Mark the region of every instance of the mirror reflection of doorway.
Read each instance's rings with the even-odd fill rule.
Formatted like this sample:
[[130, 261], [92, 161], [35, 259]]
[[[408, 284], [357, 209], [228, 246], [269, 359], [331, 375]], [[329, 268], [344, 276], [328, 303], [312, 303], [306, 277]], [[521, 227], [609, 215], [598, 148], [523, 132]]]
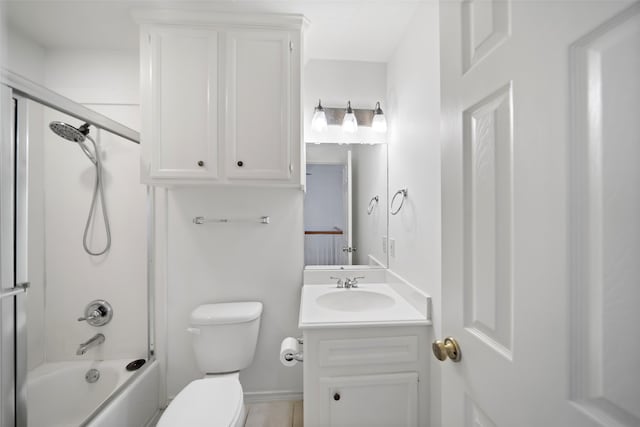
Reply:
[[348, 265], [352, 264], [351, 239], [351, 208], [350, 155], [348, 161], [342, 164], [307, 164], [307, 190], [304, 201], [305, 253], [305, 265]]

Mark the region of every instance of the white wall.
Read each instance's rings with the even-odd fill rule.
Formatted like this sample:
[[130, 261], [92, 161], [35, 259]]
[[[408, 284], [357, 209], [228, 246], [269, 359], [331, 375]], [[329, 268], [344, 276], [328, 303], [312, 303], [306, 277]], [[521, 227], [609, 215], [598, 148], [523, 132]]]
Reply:
[[[396, 240], [395, 257], [390, 257], [390, 266], [393, 271], [430, 295], [433, 299], [434, 337], [441, 337], [441, 205], [439, 128], [440, 124], [439, 65], [439, 30], [437, 2], [426, 2], [420, 6], [388, 66], [389, 162], [390, 197], [399, 188], [408, 188], [408, 197], [402, 210], [397, 216], [390, 216], [389, 237]], [[440, 425], [440, 365], [431, 357], [431, 409], [433, 426]]]
[[[303, 263], [303, 226], [302, 203], [303, 194], [300, 190], [255, 188], [182, 188], [168, 191], [166, 207], [166, 232], [167, 286], [166, 290], [167, 312], [168, 393], [171, 398], [189, 382], [202, 376], [196, 366], [190, 336], [186, 331], [191, 311], [200, 304], [231, 301], [262, 301], [264, 308], [255, 360], [249, 368], [240, 373], [244, 391], [250, 393], [263, 392], [300, 393], [302, 389], [302, 366], [287, 368], [279, 363], [279, 346], [283, 337], [300, 335], [297, 326]], [[195, 216], [234, 218], [257, 218], [264, 215], [270, 216], [271, 221], [269, 225], [238, 223], [195, 225], [192, 221]], [[158, 203], [158, 209], [163, 209], [163, 203]]]
[[350, 135], [342, 132], [340, 126], [329, 126], [328, 132], [318, 133], [312, 130], [310, 124], [319, 99], [324, 107], [345, 108], [350, 99], [352, 108], [373, 109], [379, 100], [384, 111], [386, 103], [386, 64], [381, 63], [354, 61], [311, 60], [305, 63], [303, 85], [304, 115], [304, 142], [359, 143], [378, 143], [386, 141], [386, 135], [375, 132], [369, 127], [359, 127], [357, 133]]
[[15, 72], [39, 84], [43, 84], [45, 80], [45, 67], [44, 62], [46, 52], [44, 48], [11, 27], [6, 29], [7, 35], [6, 41], [7, 43], [7, 68], [11, 71]]

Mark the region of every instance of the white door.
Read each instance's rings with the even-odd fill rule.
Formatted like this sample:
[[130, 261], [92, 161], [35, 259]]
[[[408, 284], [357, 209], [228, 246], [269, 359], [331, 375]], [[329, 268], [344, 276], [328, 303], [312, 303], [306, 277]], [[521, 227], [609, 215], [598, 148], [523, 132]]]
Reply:
[[559, 1], [473, 1], [440, 3], [443, 155], [443, 334], [457, 339], [463, 356], [458, 364], [449, 360], [442, 363], [442, 426], [569, 427], [640, 426], [640, 342], [637, 326], [640, 322], [640, 67], [640, 3]]

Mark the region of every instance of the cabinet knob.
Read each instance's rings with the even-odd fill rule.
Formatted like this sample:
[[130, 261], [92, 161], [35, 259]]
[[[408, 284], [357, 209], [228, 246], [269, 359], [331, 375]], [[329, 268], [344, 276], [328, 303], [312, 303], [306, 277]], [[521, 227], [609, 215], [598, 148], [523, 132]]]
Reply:
[[341, 397], [339, 393], [336, 392], [333, 396], [333, 398], [335, 401], [339, 401]]
[[238, 167], [242, 167], [244, 165], [243, 161], [238, 161], [237, 164]]
[[197, 162], [197, 164], [199, 167], [203, 167], [204, 165], [204, 161], [201, 160]]

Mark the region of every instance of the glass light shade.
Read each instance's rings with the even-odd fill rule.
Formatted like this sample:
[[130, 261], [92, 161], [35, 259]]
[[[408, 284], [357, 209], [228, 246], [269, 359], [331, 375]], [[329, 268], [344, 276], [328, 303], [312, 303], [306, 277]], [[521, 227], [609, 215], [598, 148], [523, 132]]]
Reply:
[[387, 130], [387, 126], [386, 119], [384, 115], [385, 114], [375, 114], [372, 121], [372, 129], [377, 132], [381, 133], [385, 133]]
[[350, 104], [349, 100], [347, 107], [345, 111], [345, 115], [343, 119], [342, 126], [343, 131], [347, 133], [354, 133], [358, 130], [358, 125], [357, 120], [353, 111]]
[[323, 132], [327, 130], [328, 126], [326, 116], [324, 111], [316, 109], [316, 110], [313, 116], [311, 126], [313, 131], [319, 132]]
[[319, 100], [318, 105], [315, 107], [311, 125], [313, 130], [317, 132], [323, 132], [327, 130], [328, 126], [326, 116], [324, 109], [321, 104], [321, 100]]
[[377, 102], [374, 111], [374, 116], [372, 122], [372, 129], [377, 132], [381, 133], [385, 133], [387, 130], [387, 126], [386, 119], [380, 105], [380, 102]]
[[358, 127], [357, 120], [354, 113], [347, 113], [344, 117], [342, 124], [342, 128], [344, 132], [350, 133], [354, 133], [357, 131]]

